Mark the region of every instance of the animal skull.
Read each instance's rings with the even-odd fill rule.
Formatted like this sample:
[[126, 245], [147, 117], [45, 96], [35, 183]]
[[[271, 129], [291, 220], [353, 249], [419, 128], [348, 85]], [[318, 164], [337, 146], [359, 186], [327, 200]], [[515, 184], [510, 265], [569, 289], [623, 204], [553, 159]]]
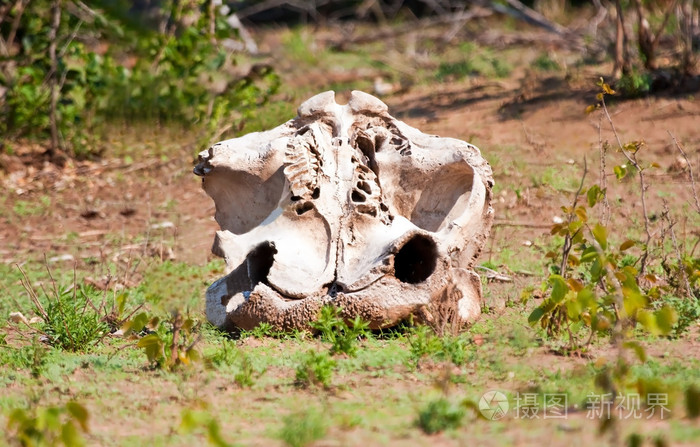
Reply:
[[215, 202], [218, 230], [212, 251], [225, 259], [228, 274], [209, 287], [206, 294], [206, 316], [218, 327], [249, 329], [264, 321], [280, 329], [303, 328], [316, 319], [321, 305], [332, 304], [342, 307], [344, 317], [362, 316], [374, 328], [391, 326], [413, 314], [423, 316], [440, 290], [457, 290], [458, 312], [463, 321], [473, 320], [480, 315], [481, 293], [480, 279], [472, 269], [487, 238], [494, 217], [491, 205], [492, 171], [475, 146], [459, 140], [428, 135], [390, 116], [386, 104], [368, 94], [354, 90], [347, 105], [336, 104], [334, 91], [315, 95], [300, 106], [297, 117], [271, 130], [223, 141], [200, 153], [194, 173], [203, 177], [203, 188]]

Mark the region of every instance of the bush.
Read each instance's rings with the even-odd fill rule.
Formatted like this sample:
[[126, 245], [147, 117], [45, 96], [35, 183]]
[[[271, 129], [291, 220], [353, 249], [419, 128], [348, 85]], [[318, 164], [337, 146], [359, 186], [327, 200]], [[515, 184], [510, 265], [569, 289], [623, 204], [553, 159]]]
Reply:
[[10, 438], [25, 446], [54, 446], [62, 444], [67, 447], [75, 447], [84, 445], [84, 441], [80, 432], [88, 433], [88, 423], [89, 413], [83, 406], [76, 402], [68, 402], [65, 406], [57, 407], [42, 407], [29, 410], [19, 409], [12, 410], [8, 417], [7, 428]]
[[29, 369], [33, 377], [38, 377], [44, 369], [44, 365], [46, 364], [48, 348], [35, 338], [32, 340], [32, 344], [15, 348], [10, 346], [5, 342], [4, 337], [0, 336], [0, 363], [8, 366], [17, 370], [22, 370]]
[[110, 328], [99, 313], [95, 304], [100, 302], [102, 293], [89, 286], [78, 286], [77, 290], [65, 288], [59, 290], [54, 297], [50, 299], [43, 315], [42, 329], [48, 338], [48, 343], [60, 349], [73, 352], [82, 352], [93, 346], [109, 332]]
[[292, 413], [284, 418], [284, 424], [277, 437], [284, 442], [286, 446], [295, 447], [303, 447], [308, 445], [315, 441], [322, 439], [325, 435], [327, 430], [323, 414], [319, 411], [315, 409], [308, 409], [310, 410]]
[[431, 402], [420, 412], [416, 424], [427, 434], [434, 434], [449, 429], [457, 428], [461, 425], [466, 412], [462, 407], [453, 404], [444, 398], [440, 398]]
[[305, 354], [296, 370], [296, 385], [303, 387], [317, 386], [319, 385], [326, 389], [330, 387], [333, 372], [336, 366], [336, 363], [327, 352], [320, 352], [310, 351]]
[[443, 361], [449, 361], [456, 365], [463, 365], [467, 359], [467, 352], [468, 340], [465, 336], [455, 335], [445, 335], [440, 337], [435, 334], [429, 326], [421, 325], [415, 328], [408, 340], [410, 347], [411, 359], [416, 365], [424, 357], [429, 357]]
[[182, 315], [179, 311], [174, 311], [167, 320], [162, 320], [158, 317], [150, 317], [144, 312], [137, 315], [125, 325], [125, 333], [139, 333], [146, 327], [150, 332], [137, 342], [137, 346], [142, 349], [146, 355], [151, 367], [161, 369], [172, 370], [182, 366], [188, 366], [199, 361], [202, 357], [196, 347], [201, 338], [198, 333], [200, 324], [193, 319]]
[[358, 340], [362, 337], [367, 337], [371, 334], [368, 329], [370, 324], [357, 316], [348, 323], [340, 316], [342, 309], [332, 306], [324, 306], [321, 310], [317, 321], [312, 323], [311, 327], [319, 331], [323, 340], [331, 343], [331, 354], [340, 353], [344, 353], [350, 356], [355, 356], [357, 352], [357, 346]]
[[[94, 135], [101, 124], [110, 119], [171, 121], [190, 126], [206, 124], [208, 133], [219, 132], [221, 127], [250, 117], [279, 86], [279, 80], [271, 69], [264, 66], [242, 79], [230, 81], [223, 89], [215, 88], [227, 63], [231, 63], [229, 53], [219, 45], [219, 39], [233, 37], [233, 32], [217, 14], [212, 25], [209, 14], [198, 14], [206, 0], [198, 0], [182, 5], [177, 2], [163, 2], [158, 12], [162, 19], [168, 18], [166, 31], [157, 32], [149, 23], [131, 23], [134, 19], [120, 6], [105, 4], [104, 10], [91, 10], [96, 20], [86, 22], [62, 1], [37, 0], [28, 3], [24, 11], [12, 9], [5, 23], [17, 21], [16, 35], [24, 37], [10, 44], [16, 52], [9, 60], [0, 60], [0, 84], [6, 91], [0, 98], [0, 110], [7, 119], [0, 121], [0, 134], [8, 141], [26, 137], [41, 140], [51, 139], [51, 149], [64, 148], [77, 158], [99, 155], [99, 135]], [[84, 42], [111, 42], [106, 53], [98, 54]], [[188, 15], [200, 17], [196, 23], [185, 27], [179, 19]], [[10, 25], [0, 28], [0, 35], [7, 43], [12, 33]], [[133, 61], [128, 67], [117, 62], [126, 59]]]

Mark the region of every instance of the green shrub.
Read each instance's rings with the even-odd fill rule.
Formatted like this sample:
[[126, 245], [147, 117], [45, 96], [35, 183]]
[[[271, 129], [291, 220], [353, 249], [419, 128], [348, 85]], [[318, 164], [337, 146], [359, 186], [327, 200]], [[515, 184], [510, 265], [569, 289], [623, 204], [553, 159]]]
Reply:
[[249, 356], [242, 354], [238, 365], [237, 366], [238, 369], [234, 375], [234, 380], [241, 388], [248, 388], [252, 387], [257, 379], [263, 372], [255, 368]]
[[638, 97], [647, 94], [651, 91], [651, 84], [653, 80], [653, 76], [649, 73], [645, 72], [641, 73], [635, 70], [634, 70], [629, 73], [622, 75], [615, 85], [616, 89], [620, 90], [626, 97]]
[[205, 356], [205, 365], [218, 368], [226, 367], [233, 370], [233, 377], [235, 382], [242, 388], [248, 388], [253, 386], [257, 380], [265, 371], [256, 367], [250, 356], [237, 349], [233, 340], [224, 339], [219, 341], [220, 347], [214, 354]]
[[68, 402], [62, 407], [42, 407], [29, 410], [19, 409], [12, 410], [8, 415], [7, 426], [7, 433], [11, 439], [23, 446], [54, 446], [62, 444], [67, 447], [76, 447], [85, 445], [81, 432], [85, 433], [89, 432], [88, 424], [89, 414], [86, 408], [76, 402]]
[[449, 361], [459, 366], [464, 364], [467, 359], [468, 354], [467, 349], [469, 342], [465, 336], [455, 335], [445, 335], [440, 337], [435, 334], [429, 326], [419, 324], [408, 338], [408, 342], [410, 347], [411, 359], [415, 365], [423, 358], [428, 357], [442, 361]]
[[179, 428], [180, 433], [189, 434], [204, 430], [207, 436], [208, 443], [213, 446], [218, 447], [229, 447], [232, 445], [225, 441], [222, 435], [220, 426], [216, 418], [211, 415], [208, 411], [202, 410], [198, 410], [184, 409], [181, 413], [181, 422]]
[[[96, 19], [86, 22], [62, 2], [59, 11], [58, 28], [54, 29], [52, 1], [37, 0], [28, 3], [23, 14], [19, 7], [11, 9], [5, 23], [17, 22], [18, 52], [10, 59], [13, 63], [0, 60], [0, 86], [7, 90], [0, 100], [0, 108], [7, 119], [0, 120], [0, 133], [3, 141], [27, 137], [42, 140], [53, 138], [52, 115], [55, 120], [59, 145], [78, 158], [98, 155], [101, 149], [99, 136], [96, 132], [104, 122], [113, 119], [171, 121], [186, 125], [206, 126], [208, 133], [216, 132], [233, 122], [242, 122], [255, 115], [257, 110], [279, 86], [279, 79], [271, 69], [262, 67], [243, 79], [231, 81], [221, 90], [214, 87], [227, 63], [231, 64], [228, 54], [217, 42], [218, 38], [230, 37], [230, 28], [223, 23], [223, 18], [215, 14], [214, 35], [208, 34], [212, 24], [208, 15], [198, 13], [207, 0], [197, 0], [183, 5], [178, 2], [163, 2], [157, 13], [170, 19], [166, 31], [156, 31], [147, 24], [135, 24], [121, 5], [102, 4], [105, 10], [95, 9]], [[97, 39], [110, 40], [111, 45], [105, 54], [95, 54], [83, 42]], [[198, 22], [186, 27], [178, 19], [188, 15], [200, 17]], [[0, 27], [0, 37], [7, 41], [12, 27]], [[54, 71], [49, 49], [53, 42], [57, 47]], [[128, 68], [115, 61], [126, 59], [134, 61]], [[52, 91], [56, 91], [58, 98], [52, 110]]]
[[464, 59], [454, 62], [444, 62], [440, 63], [435, 76], [438, 81], [443, 82], [451, 80], [460, 80], [468, 76], [479, 76], [500, 78], [507, 77], [512, 71], [512, 67], [502, 59], [494, 55], [490, 50], [469, 44], [462, 47], [464, 55]]
[[420, 411], [416, 423], [426, 434], [434, 434], [449, 429], [457, 428], [461, 425], [466, 412], [461, 406], [453, 404], [444, 398], [441, 398], [430, 402], [424, 409]]
[[48, 299], [48, 304], [42, 309], [36, 309], [42, 318], [41, 328], [47, 337], [49, 344], [60, 349], [75, 352], [82, 352], [87, 350], [109, 333], [110, 328], [98, 311], [98, 306], [102, 299], [102, 293], [91, 287], [79, 285], [72, 288], [62, 288], [55, 291], [54, 296]]
[[302, 387], [321, 386], [326, 389], [330, 387], [333, 373], [336, 363], [327, 352], [317, 352], [312, 350], [308, 352], [302, 357], [301, 362], [296, 369], [296, 384]]
[[140, 333], [145, 327], [151, 331], [139, 340], [136, 346], [143, 349], [152, 368], [171, 370], [183, 366], [188, 366], [201, 360], [201, 356], [196, 347], [201, 338], [198, 333], [200, 324], [192, 318], [183, 316], [179, 311], [175, 311], [164, 321], [157, 317], [150, 317], [143, 312], [135, 316], [133, 320], [125, 325], [125, 333]]
[[17, 370], [22, 370], [29, 369], [33, 377], [38, 377], [44, 369], [48, 348], [35, 337], [32, 341], [32, 344], [16, 348], [10, 346], [2, 340], [0, 340], [0, 364], [6, 365]]
[[241, 331], [241, 339], [250, 336], [259, 339], [270, 337], [274, 338], [282, 335], [277, 331], [276, 331], [270, 323], [264, 322], [260, 322], [252, 329], [248, 331]]
[[700, 301], [694, 296], [678, 297], [674, 295], [667, 295], [653, 303], [655, 308], [659, 309], [665, 306], [669, 306], [674, 309], [678, 319], [673, 327], [673, 334], [676, 338], [686, 331], [694, 324], [700, 320]]
[[541, 53], [533, 62], [533, 66], [537, 69], [541, 71], [555, 71], [560, 68], [559, 64], [554, 60], [546, 53]]
[[348, 323], [340, 316], [342, 309], [328, 305], [321, 308], [317, 321], [311, 323], [311, 327], [319, 331], [323, 340], [327, 342], [331, 343], [331, 354], [344, 353], [350, 356], [356, 356], [358, 340], [362, 337], [367, 337], [371, 335], [368, 329], [370, 324], [357, 316]]
[[226, 339], [220, 340], [220, 347], [216, 351], [216, 352], [206, 357], [206, 362], [212, 366], [217, 367], [233, 365], [240, 355], [234, 341]]
[[303, 447], [323, 438], [325, 436], [327, 429], [323, 413], [316, 409], [311, 409], [292, 413], [284, 418], [284, 424], [277, 437], [284, 442], [286, 446], [295, 447]]

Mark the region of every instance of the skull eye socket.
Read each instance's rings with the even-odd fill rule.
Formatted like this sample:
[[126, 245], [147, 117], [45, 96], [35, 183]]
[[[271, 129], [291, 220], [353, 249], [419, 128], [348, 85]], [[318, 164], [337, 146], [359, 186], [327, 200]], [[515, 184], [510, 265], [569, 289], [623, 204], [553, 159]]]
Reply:
[[248, 274], [253, 288], [260, 282], [267, 283], [267, 278], [274, 261], [274, 255], [278, 252], [273, 242], [263, 242], [257, 246], [248, 254], [247, 263]]
[[405, 283], [416, 284], [424, 281], [435, 271], [437, 256], [437, 246], [433, 240], [423, 235], [416, 235], [404, 244], [394, 257], [394, 266], [396, 278]]

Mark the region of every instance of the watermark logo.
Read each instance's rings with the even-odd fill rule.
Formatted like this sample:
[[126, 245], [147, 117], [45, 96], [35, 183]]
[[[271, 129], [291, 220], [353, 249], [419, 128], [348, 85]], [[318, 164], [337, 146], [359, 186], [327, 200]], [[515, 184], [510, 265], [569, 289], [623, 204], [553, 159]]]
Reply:
[[[671, 413], [668, 394], [664, 393], [649, 393], [643, 397], [636, 393], [620, 394], [614, 397], [611, 393], [603, 394], [588, 393], [584, 407], [587, 411], [586, 415], [587, 419], [649, 419], [657, 417], [663, 420]], [[518, 393], [513, 394], [514, 399], [512, 406], [514, 419], [565, 419], [568, 415], [569, 406], [568, 395], [564, 393]], [[507, 414], [511, 406], [505, 393], [497, 390], [490, 390], [483, 394], [478, 403], [478, 407], [482, 416], [489, 420], [495, 421], [504, 418]], [[572, 408], [578, 408], [577, 404]]]
[[481, 413], [487, 420], [498, 420], [504, 418], [509, 409], [508, 397], [502, 392], [495, 390], [491, 390], [483, 394], [479, 401], [478, 406]]

